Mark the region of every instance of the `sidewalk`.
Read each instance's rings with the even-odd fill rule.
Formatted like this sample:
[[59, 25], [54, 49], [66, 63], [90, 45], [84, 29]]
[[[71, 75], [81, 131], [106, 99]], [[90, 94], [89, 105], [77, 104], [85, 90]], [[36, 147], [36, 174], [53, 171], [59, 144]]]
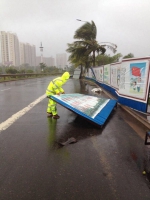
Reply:
[[[149, 129], [150, 129], [150, 115], [138, 112], [139, 111], [133, 110], [133, 109], [123, 105], [119, 104], [117, 105], [119, 106], [134, 117], [139, 121], [145, 126]], [[116, 99], [115, 97], [108, 92], [102, 88], [101, 88], [106, 95], [110, 98], [112, 99]], [[97, 84], [93, 82], [88, 80], [84, 80], [84, 82], [88, 83], [90, 85], [96, 85], [94, 86], [98, 88], [100, 86], [98, 85]], [[148, 109], [149, 111], [150, 109], [150, 105]]]

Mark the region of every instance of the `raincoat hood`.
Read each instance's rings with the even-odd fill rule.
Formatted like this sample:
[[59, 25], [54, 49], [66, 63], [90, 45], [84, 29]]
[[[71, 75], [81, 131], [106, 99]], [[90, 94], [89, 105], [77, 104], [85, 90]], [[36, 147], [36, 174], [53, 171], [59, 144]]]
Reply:
[[64, 80], [68, 80], [70, 76], [69, 72], [65, 72], [62, 76], [63, 81]]

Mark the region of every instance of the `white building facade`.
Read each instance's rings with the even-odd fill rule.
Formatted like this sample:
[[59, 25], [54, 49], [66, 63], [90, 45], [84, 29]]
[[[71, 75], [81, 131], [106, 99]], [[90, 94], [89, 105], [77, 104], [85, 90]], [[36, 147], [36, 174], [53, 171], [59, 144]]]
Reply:
[[28, 43], [25, 43], [19, 42], [19, 40], [16, 34], [14, 33], [2, 31], [0, 31], [0, 61], [1, 65], [8, 66], [15, 66], [17, 67], [24, 64], [28, 64], [30, 66], [36, 66], [36, 49], [35, 45], [32, 45]]
[[28, 43], [20, 43], [20, 63], [21, 65], [26, 64], [30, 66], [36, 66], [36, 49], [35, 45], [31, 45]]
[[25, 63], [25, 44], [20, 42], [20, 65], [26, 64]]
[[0, 33], [1, 47], [0, 45], [1, 51], [0, 49], [1, 55], [2, 65], [8, 66], [12, 65], [15, 66], [19, 66], [20, 64], [20, 56], [19, 41], [17, 35], [14, 33], [2, 31], [0, 31]]

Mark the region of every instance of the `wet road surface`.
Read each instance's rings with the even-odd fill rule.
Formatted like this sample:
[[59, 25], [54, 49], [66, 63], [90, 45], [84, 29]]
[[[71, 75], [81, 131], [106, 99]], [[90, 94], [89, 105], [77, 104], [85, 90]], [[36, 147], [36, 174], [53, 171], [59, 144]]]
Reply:
[[[126, 113], [119, 107], [114, 110], [103, 128], [101, 129], [94, 126], [87, 121], [61, 106], [57, 106], [60, 116], [59, 120], [46, 117], [47, 98], [45, 98], [21, 117], [5, 130], [0, 132], [0, 200], [77, 200], [106, 200], [125, 200], [129, 199], [146, 200], [150, 200], [150, 194], [149, 183], [145, 176], [142, 175], [145, 151], [149, 149], [144, 146], [144, 134], [146, 129], [133, 118]], [[36, 79], [0, 84], [0, 105], [1, 109], [0, 116], [0, 123], [7, 119], [42, 95], [43, 95], [51, 78]], [[91, 92], [92, 86], [86, 85], [78, 80], [70, 79], [64, 87], [66, 93], [81, 93], [95, 95]], [[66, 141], [71, 137], [75, 138], [77, 142], [63, 146], [59, 144]], [[98, 96], [107, 97], [103, 92]]]

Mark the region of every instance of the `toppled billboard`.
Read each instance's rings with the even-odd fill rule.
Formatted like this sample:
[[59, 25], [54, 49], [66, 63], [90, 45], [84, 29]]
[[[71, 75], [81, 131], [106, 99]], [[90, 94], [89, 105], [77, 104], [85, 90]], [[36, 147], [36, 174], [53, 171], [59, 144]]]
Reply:
[[72, 111], [81, 116], [97, 124], [98, 125], [102, 126], [105, 122], [116, 105], [117, 103], [117, 101], [112, 99], [102, 98], [97, 97], [93, 96], [76, 93], [72, 94], [69, 94], [53, 95], [52, 94], [51, 99], [55, 100], [58, 103]]

